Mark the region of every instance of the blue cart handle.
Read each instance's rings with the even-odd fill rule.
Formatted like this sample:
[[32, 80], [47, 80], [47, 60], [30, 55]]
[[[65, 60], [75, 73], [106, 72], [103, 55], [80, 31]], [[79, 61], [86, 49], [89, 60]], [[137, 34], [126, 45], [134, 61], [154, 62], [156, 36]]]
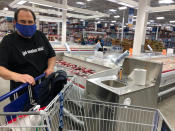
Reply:
[[[30, 83], [25, 83], [21, 85], [15, 89], [10, 92], [7, 93], [0, 97], [0, 102], [12, 95], [19, 91], [20, 90], [30, 85], [28, 84]], [[45, 72], [44, 74], [42, 74], [34, 79], [36, 80], [34, 81], [37, 81], [45, 76]]]

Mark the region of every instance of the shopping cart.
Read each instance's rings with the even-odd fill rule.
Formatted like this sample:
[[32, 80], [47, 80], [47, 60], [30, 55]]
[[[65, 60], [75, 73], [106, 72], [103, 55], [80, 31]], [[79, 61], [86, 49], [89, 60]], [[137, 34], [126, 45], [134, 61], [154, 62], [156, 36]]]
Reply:
[[64, 131], [65, 130], [88, 131], [173, 131], [170, 127], [167, 121], [158, 109], [142, 107], [137, 106], [125, 105], [120, 104], [101, 101], [95, 100], [85, 99], [84, 95], [82, 95], [82, 91], [77, 91], [77, 95], [75, 96], [79, 96], [79, 100], [75, 99], [74, 100], [72, 96], [70, 100], [70, 96], [72, 93], [72, 89], [75, 88], [81, 89], [75, 85], [71, 88], [64, 88], [64, 89], [61, 95], [60, 94], [61, 98], [60, 104], [61, 103], [60, 113], [61, 121], [60, 125]]
[[[76, 77], [73, 77], [64, 87], [60, 93], [49, 103], [43, 111], [33, 112], [26, 112], [4, 113], [0, 113], [1, 116], [12, 115], [16, 115], [18, 116], [16, 121], [20, 123], [20, 121], [25, 121], [21, 124], [15, 125], [11, 125], [6, 123], [5, 125], [1, 124], [0, 126], [0, 130], [7, 129], [19, 130], [26, 131], [24, 130], [34, 131], [38, 130], [45, 131], [100, 131], [172, 131], [167, 123], [167, 122], [159, 110], [155, 109], [136, 106], [132, 106], [113, 103], [95, 100], [89, 100], [85, 98], [84, 92], [85, 90], [80, 89], [75, 83], [77, 82]], [[20, 116], [22, 115], [28, 115], [26, 116], [22, 116], [23, 120]], [[26, 121], [30, 121], [32, 123], [26, 123]], [[30, 120], [26, 120], [27, 117]]]
[[[62, 71], [58, 71], [49, 76], [50, 77], [44, 78], [45, 74], [38, 76], [35, 80], [37, 84], [33, 87], [32, 87], [28, 84], [23, 84], [14, 90], [0, 97], [0, 102], [1, 102], [13, 95], [15, 95], [15, 100], [11, 102], [6, 104], [3, 109], [4, 109], [4, 112], [0, 112], [0, 131], [41, 131], [39, 130], [46, 131], [55, 131], [59, 128], [59, 124], [57, 124], [59, 119], [59, 106], [58, 102], [57, 104], [58, 105], [53, 107], [58, 107], [56, 112], [53, 110], [54, 108], [48, 112], [43, 109], [47, 108], [48, 109], [47, 105], [43, 106], [48, 100], [51, 90], [53, 87], [55, 80], [56, 79], [60, 78], [62, 81], [62, 77], [57, 77], [61, 75], [59, 74], [65, 73]], [[65, 88], [69, 87], [73, 83], [74, 77], [66, 84]], [[18, 97], [18, 92], [26, 88], [27, 89], [25, 93], [19, 96]], [[53, 117], [54, 120], [57, 114], [57, 120], [51, 121]], [[26, 107], [30, 107], [30, 111], [26, 110]], [[42, 109], [38, 104], [38, 103], [42, 104]], [[53, 112], [54, 111], [54, 116], [49, 115]], [[45, 103], [44, 104], [42, 103], [44, 102], [40, 100], [43, 99]], [[55, 126], [53, 128], [52, 125], [54, 125]], [[58, 85], [60, 85], [59, 82]], [[57, 127], [55, 127], [56, 124]], [[59, 99], [59, 94], [58, 97]]]
[[[60, 93], [50, 104], [45, 110], [51, 114], [48, 115], [55, 116], [51, 113], [53, 113], [58, 111], [56, 107], [56, 106], [61, 108], [59, 108], [59, 124], [60, 130], [69, 131], [124, 131], [172, 131], [172, 130], [168, 124], [168, 123], [159, 110], [151, 108], [141, 107], [137, 106], [125, 105], [107, 102], [95, 100], [92, 100], [86, 99], [85, 95], [81, 88], [80, 89], [77, 85], [73, 84], [72, 86], [65, 87]], [[50, 123], [55, 123], [53, 118], [51, 121], [54, 121]], [[54, 109], [53, 108], [57, 110], [54, 111], [50, 111]], [[53, 129], [55, 131], [56, 129], [57, 128]], [[50, 127], [54, 127], [53, 125]]]

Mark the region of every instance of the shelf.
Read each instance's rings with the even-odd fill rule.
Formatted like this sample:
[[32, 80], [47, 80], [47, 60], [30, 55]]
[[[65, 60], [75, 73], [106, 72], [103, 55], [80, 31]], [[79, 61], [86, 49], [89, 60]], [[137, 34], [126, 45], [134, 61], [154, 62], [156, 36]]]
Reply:
[[85, 31], [85, 33], [89, 33], [96, 34], [106, 34], [106, 32], [102, 32], [90, 31]]

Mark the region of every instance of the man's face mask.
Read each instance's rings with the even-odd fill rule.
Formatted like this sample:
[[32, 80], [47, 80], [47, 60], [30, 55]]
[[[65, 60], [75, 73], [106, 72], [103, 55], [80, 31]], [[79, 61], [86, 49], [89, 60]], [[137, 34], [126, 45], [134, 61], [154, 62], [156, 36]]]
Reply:
[[17, 29], [21, 34], [22, 35], [25, 37], [31, 37], [35, 34], [36, 30], [36, 24], [30, 25], [24, 25], [17, 23], [16, 22], [16, 27]]

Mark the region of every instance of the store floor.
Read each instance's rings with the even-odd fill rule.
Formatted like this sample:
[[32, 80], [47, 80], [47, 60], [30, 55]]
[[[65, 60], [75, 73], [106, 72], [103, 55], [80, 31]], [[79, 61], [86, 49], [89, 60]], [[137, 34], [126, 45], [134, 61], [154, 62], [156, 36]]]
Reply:
[[[10, 88], [10, 82], [6, 80], [3, 80], [1, 77], [0, 80], [0, 96], [1, 96], [8, 92]], [[3, 107], [8, 103], [11, 101], [8, 99], [5, 100], [1, 102], [0, 103], [0, 112], [4, 111], [3, 110]], [[0, 123], [4, 123], [5, 121], [4, 117], [0, 116]]]
[[175, 95], [172, 96], [166, 99], [159, 103], [158, 107], [162, 113], [169, 123], [173, 129], [173, 131], [175, 131]]
[[[159, 103], [158, 107], [164, 116], [170, 124], [172, 126], [173, 130], [174, 131], [175, 131], [175, 95], [173, 96], [172, 96], [164, 100], [160, 103]], [[4, 81], [1, 77], [0, 80], [0, 96], [1, 96], [9, 91], [10, 84], [9, 81], [5, 80]], [[9, 99], [4, 100], [6, 101], [0, 102], [0, 112], [2, 111], [2, 107], [6, 104], [9, 103]]]
[[[10, 88], [10, 82], [7, 80], [3, 80], [1, 77], [0, 80], [0, 96], [1, 96], [8, 92]], [[9, 99], [7, 99], [1, 102], [0, 103], [0, 111], [2, 111], [2, 107], [6, 104], [9, 103]]]

